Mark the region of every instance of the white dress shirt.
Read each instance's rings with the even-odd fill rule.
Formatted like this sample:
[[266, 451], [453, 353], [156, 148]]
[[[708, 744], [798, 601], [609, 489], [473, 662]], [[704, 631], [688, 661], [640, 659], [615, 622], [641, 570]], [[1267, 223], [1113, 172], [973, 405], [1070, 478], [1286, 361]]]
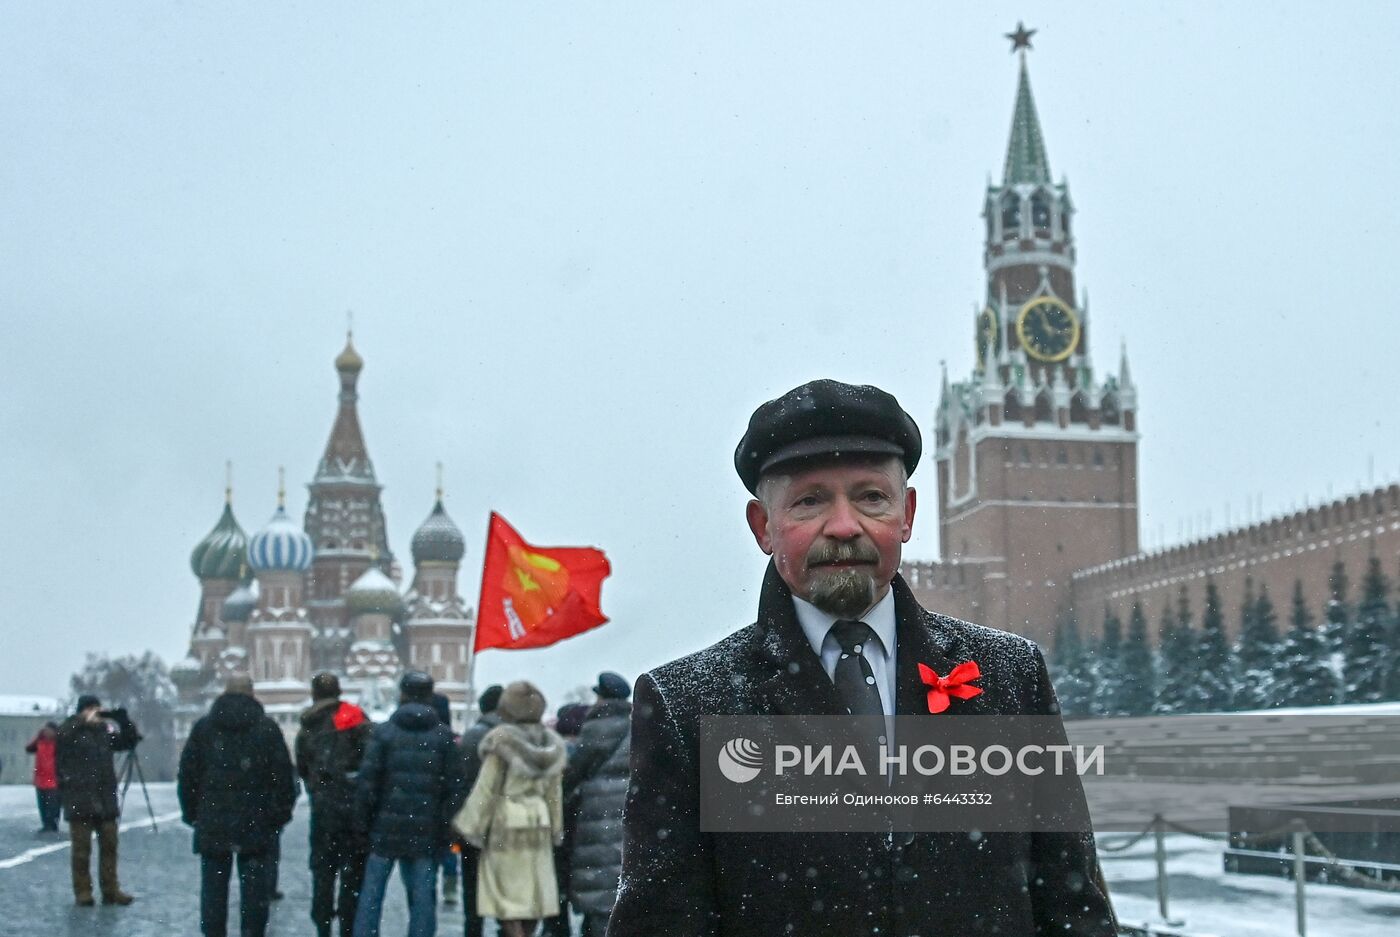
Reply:
[[[886, 717], [895, 715], [896, 671], [896, 620], [892, 588], [872, 609], [858, 619], [870, 627], [878, 640], [863, 647], [862, 653], [871, 668]], [[830, 630], [839, 617], [823, 611], [803, 599], [793, 596], [797, 620], [828, 676], [834, 679], [834, 671], [841, 652], [840, 644]]]

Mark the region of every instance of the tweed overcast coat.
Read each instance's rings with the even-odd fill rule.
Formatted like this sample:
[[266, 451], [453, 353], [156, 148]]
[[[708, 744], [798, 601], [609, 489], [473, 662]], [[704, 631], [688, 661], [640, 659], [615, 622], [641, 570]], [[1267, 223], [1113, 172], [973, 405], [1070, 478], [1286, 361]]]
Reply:
[[[1001, 833], [917, 833], [903, 846], [875, 833], [701, 833], [699, 819], [699, 716], [712, 714], [839, 715], [846, 710], [796, 620], [790, 591], [770, 563], [761, 595], [758, 620], [710, 648], [647, 673], [638, 680], [634, 701], [630, 789], [626, 806], [622, 882], [608, 932], [609, 937], [776, 934], [901, 937], [966, 935], [1113, 937], [1117, 932], [1091, 834]], [[982, 669], [984, 694], [956, 702], [959, 714], [1057, 714], [1058, 708], [1039, 647], [1025, 638], [928, 612], [919, 606], [901, 577], [893, 581], [897, 624], [896, 712], [901, 715], [927, 714], [926, 691], [916, 668], [921, 661], [943, 674], [961, 661], [976, 660]]]

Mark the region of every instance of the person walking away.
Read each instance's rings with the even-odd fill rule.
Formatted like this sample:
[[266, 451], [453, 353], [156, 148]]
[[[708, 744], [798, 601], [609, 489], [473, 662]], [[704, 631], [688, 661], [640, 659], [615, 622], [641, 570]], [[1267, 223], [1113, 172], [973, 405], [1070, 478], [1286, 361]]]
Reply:
[[571, 807], [574, 825], [569, 861], [569, 893], [574, 908], [584, 916], [583, 937], [604, 937], [617, 892], [622, 862], [622, 817], [629, 784], [630, 726], [632, 711], [629, 683], [617, 673], [601, 672], [594, 690], [598, 701], [586, 717], [564, 774], [565, 804]]
[[113, 753], [131, 751], [139, 743], [141, 736], [123, 708], [104, 713], [96, 696], [86, 694], [79, 697], [75, 714], [58, 727], [55, 739], [55, 766], [62, 809], [70, 827], [72, 883], [76, 905], [94, 906], [91, 875], [92, 838], [96, 834], [99, 850], [99, 884], [103, 904], [123, 906], [131, 904], [134, 898], [120, 888], [118, 877], [118, 816], [117, 781]]
[[41, 822], [39, 833], [59, 832], [60, 802], [55, 757], [55, 749], [58, 725], [51, 721], [46, 723], [26, 746], [25, 751], [35, 756], [33, 780]]
[[435, 857], [448, 842], [449, 821], [460, 806], [464, 792], [461, 758], [455, 746], [450, 728], [442, 723], [431, 706], [433, 680], [426, 672], [408, 671], [400, 681], [401, 704], [388, 721], [374, 728], [357, 779], [357, 821], [368, 831], [370, 848], [355, 921], [354, 937], [378, 937], [385, 889], [394, 866], [397, 862], [409, 899], [409, 937], [433, 937], [436, 931]]
[[534, 685], [520, 680], [505, 687], [497, 708], [502, 723], [487, 733], [479, 747], [483, 767], [464, 808], [454, 821], [458, 834], [481, 851], [477, 884], [477, 901], [480, 914], [498, 919], [503, 937], [525, 937], [533, 932], [537, 920], [560, 914], [552, 848], [562, 841], [562, 775], [566, 760], [565, 745], [556, 733], [539, 722], [545, 711], [545, 698]]
[[[503, 688], [500, 684], [492, 684], [478, 696], [479, 717], [475, 723], [464, 732], [458, 744], [462, 766], [464, 794], [471, 790], [480, 772], [481, 758], [478, 749], [481, 742], [489, 731], [499, 725], [501, 720], [496, 711]], [[479, 916], [476, 904], [476, 887], [478, 868], [478, 850], [456, 837], [461, 849], [462, 905], [465, 937], [483, 937], [483, 919]]]
[[313, 704], [300, 715], [300, 727], [294, 743], [296, 772], [303, 781], [311, 801], [310, 840], [310, 866], [312, 877], [311, 915], [319, 937], [330, 937], [332, 921], [339, 917], [341, 937], [352, 937], [359, 892], [369, 848], [364, 833], [355, 823], [355, 782], [372, 727], [362, 708], [340, 699], [341, 688], [336, 674], [325, 672], [314, 675], [311, 685]]
[[[440, 850], [437, 859], [436, 877], [441, 878], [444, 904], [455, 905], [457, 901], [459, 881], [459, 862], [454, 843], [450, 842]], [[431, 705], [442, 723], [452, 730], [451, 705], [449, 697], [439, 692], [434, 692]], [[458, 735], [453, 731], [454, 745], [457, 741]]]
[[[546, 918], [541, 929], [541, 937], [571, 937], [573, 932], [569, 904], [570, 855], [572, 850], [573, 810], [566, 787], [563, 810], [564, 831], [561, 843], [554, 850], [556, 880], [560, 901], [560, 912], [558, 916]], [[576, 747], [579, 734], [585, 719], [593, 706], [587, 703], [569, 703], [557, 709], [554, 727], [555, 731], [565, 743], [566, 753], [571, 757]]]
[[297, 794], [290, 757], [280, 729], [253, 696], [253, 682], [246, 674], [231, 677], [207, 715], [196, 721], [181, 754], [177, 779], [177, 792], [183, 821], [194, 828], [193, 850], [201, 859], [200, 924], [204, 937], [225, 937], [227, 930], [229, 879], [236, 858], [240, 892], [240, 933], [245, 937], [263, 937], [267, 927], [272, 886], [271, 863], [279, 831], [290, 821]]

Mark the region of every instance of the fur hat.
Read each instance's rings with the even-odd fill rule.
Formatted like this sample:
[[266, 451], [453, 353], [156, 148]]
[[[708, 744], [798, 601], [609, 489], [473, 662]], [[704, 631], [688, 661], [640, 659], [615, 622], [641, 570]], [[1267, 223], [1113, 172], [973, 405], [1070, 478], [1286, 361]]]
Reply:
[[546, 709], [546, 701], [541, 691], [528, 681], [516, 681], [505, 686], [495, 711], [505, 723], [539, 723]]
[[246, 674], [233, 674], [226, 681], [224, 689], [225, 694], [237, 694], [253, 696], [254, 692], [254, 686], [252, 678]]

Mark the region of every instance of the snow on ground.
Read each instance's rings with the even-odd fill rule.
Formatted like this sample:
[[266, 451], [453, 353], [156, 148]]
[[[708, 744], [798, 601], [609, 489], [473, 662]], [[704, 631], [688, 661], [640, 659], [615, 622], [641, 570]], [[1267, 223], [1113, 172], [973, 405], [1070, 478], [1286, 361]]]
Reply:
[[[1293, 881], [1287, 879], [1225, 872], [1223, 868], [1224, 843], [1174, 833], [1166, 837], [1169, 907], [1173, 919], [1184, 921], [1182, 933], [1236, 937], [1285, 937], [1296, 933]], [[1308, 937], [1393, 937], [1400, 932], [1400, 893], [1308, 883], [1306, 887], [1307, 929]], [[1124, 853], [1099, 852], [1117, 915], [1123, 924], [1159, 923], [1153, 838], [1149, 836]], [[1123, 842], [1122, 834], [1100, 836], [1100, 843]]]

